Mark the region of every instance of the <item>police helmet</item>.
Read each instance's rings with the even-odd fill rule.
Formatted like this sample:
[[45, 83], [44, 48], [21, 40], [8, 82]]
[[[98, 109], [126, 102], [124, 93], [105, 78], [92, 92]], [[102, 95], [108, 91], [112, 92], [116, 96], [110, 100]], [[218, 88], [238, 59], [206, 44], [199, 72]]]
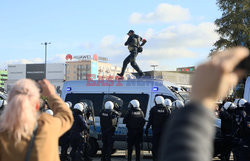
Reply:
[[86, 109], [88, 105], [84, 102], [80, 102], [74, 105], [74, 109], [76, 109], [82, 112], [84, 112]]
[[238, 102], [238, 107], [244, 107], [245, 103], [246, 103], [248, 102], [244, 99], [240, 99]]
[[105, 104], [105, 109], [110, 109], [111, 111], [114, 107], [114, 103], [111, 101], [107, 101]]
[[182, 101], [178, 100], [177, 100], [173, 102], [172, 105], [174, 107], [179, 109], [180, 108], [184, 107], [184, 103]]
[[162, 96], [158, 96], [156, 97], [155, 98], [155, 103], [158, 105], [162, 104], [163, 106], [164, 104], [164, 98]]
[[67, 101], [66, 104], [67, 107], [70, 108], [72, 107], [72, 103], [69, 101]]
[[226, 102], [223, 106], [224, 109], [227, 110], [230, 108], [234, 108], [232, 109], [236, 108], [236, 105], [234, 103], [230, 102]]
[[135, 100], [131, 100], [129, 104], [129, 106], [135, 108], [136, 109], [140, 108], [140, 104], [138, 100], [134, 99]]
[[51, 109], [47, 109], [45, 112], [52, 116], [54, 115], [53, 111]]
[[164, 103], [166, 107], [167, 106], [172, 106], [172, 101], [169, 99], [165, 99]]

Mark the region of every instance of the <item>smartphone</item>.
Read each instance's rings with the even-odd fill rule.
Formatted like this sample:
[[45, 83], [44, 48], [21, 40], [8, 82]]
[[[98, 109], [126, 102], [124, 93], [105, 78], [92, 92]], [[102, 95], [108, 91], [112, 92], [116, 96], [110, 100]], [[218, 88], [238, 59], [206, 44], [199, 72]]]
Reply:
[[250, 54], [248, 57], [244, 59], [237, 65], [235, 69], [240, 69], [244, 70], [248, 73], [250, 73]]

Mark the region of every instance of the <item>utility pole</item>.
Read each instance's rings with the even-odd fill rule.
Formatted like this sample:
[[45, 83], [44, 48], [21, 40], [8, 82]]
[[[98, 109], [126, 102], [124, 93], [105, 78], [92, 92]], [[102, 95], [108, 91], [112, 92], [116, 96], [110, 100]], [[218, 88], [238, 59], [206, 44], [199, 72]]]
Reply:
[[153, 71], [155, 71], [155, 68], [159, 66], [157, 65], [151, 65], [152, 68], [153, 66]]
[[51, 42], [45, 42], [40, 44], [45, 46], [45, 63], [44, 70], [45, 80], [46, 78], [46, 72], [47, 58], [47, 45], [51, 44]]

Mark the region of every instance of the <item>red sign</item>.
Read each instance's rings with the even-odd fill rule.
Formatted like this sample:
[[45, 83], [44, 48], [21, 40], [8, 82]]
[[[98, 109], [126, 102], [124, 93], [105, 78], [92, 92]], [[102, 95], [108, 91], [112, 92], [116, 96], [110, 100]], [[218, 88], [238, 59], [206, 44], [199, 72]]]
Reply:
[[98, 61], [98, 55], [96, 54], [93, 55], [93, 60]]
[[73, 58], [71, 54], [67, 54], [66, 56], [66, 60], [72, 60], [72, 58]]

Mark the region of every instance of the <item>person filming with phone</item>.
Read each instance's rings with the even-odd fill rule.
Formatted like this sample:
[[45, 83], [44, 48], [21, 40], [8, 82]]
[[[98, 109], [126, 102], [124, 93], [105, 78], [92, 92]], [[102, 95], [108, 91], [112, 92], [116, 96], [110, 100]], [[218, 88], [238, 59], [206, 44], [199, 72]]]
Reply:
[[[22, 79], [17, 81], [9, 93], [7, 106], [4, 110], [0, 117], [0, 161], [37, 161], [41, 160], [48, 161], [59, 161], [58, 142], [59, 137], [69, 130], [73, 123], [73, 116], [71, 111], [60, 97], [56, 93], [54, 86], [47, 80], [40, 80], [38, 84], [34, 81], [30, 79]], [[40, 101], [40, 95], [46, 97], [47, 97], [49, 106], [54, 113], [54, 116], [44, 113], [39, 113]], [[40, 94], [38, 85], [42, 90]]]

